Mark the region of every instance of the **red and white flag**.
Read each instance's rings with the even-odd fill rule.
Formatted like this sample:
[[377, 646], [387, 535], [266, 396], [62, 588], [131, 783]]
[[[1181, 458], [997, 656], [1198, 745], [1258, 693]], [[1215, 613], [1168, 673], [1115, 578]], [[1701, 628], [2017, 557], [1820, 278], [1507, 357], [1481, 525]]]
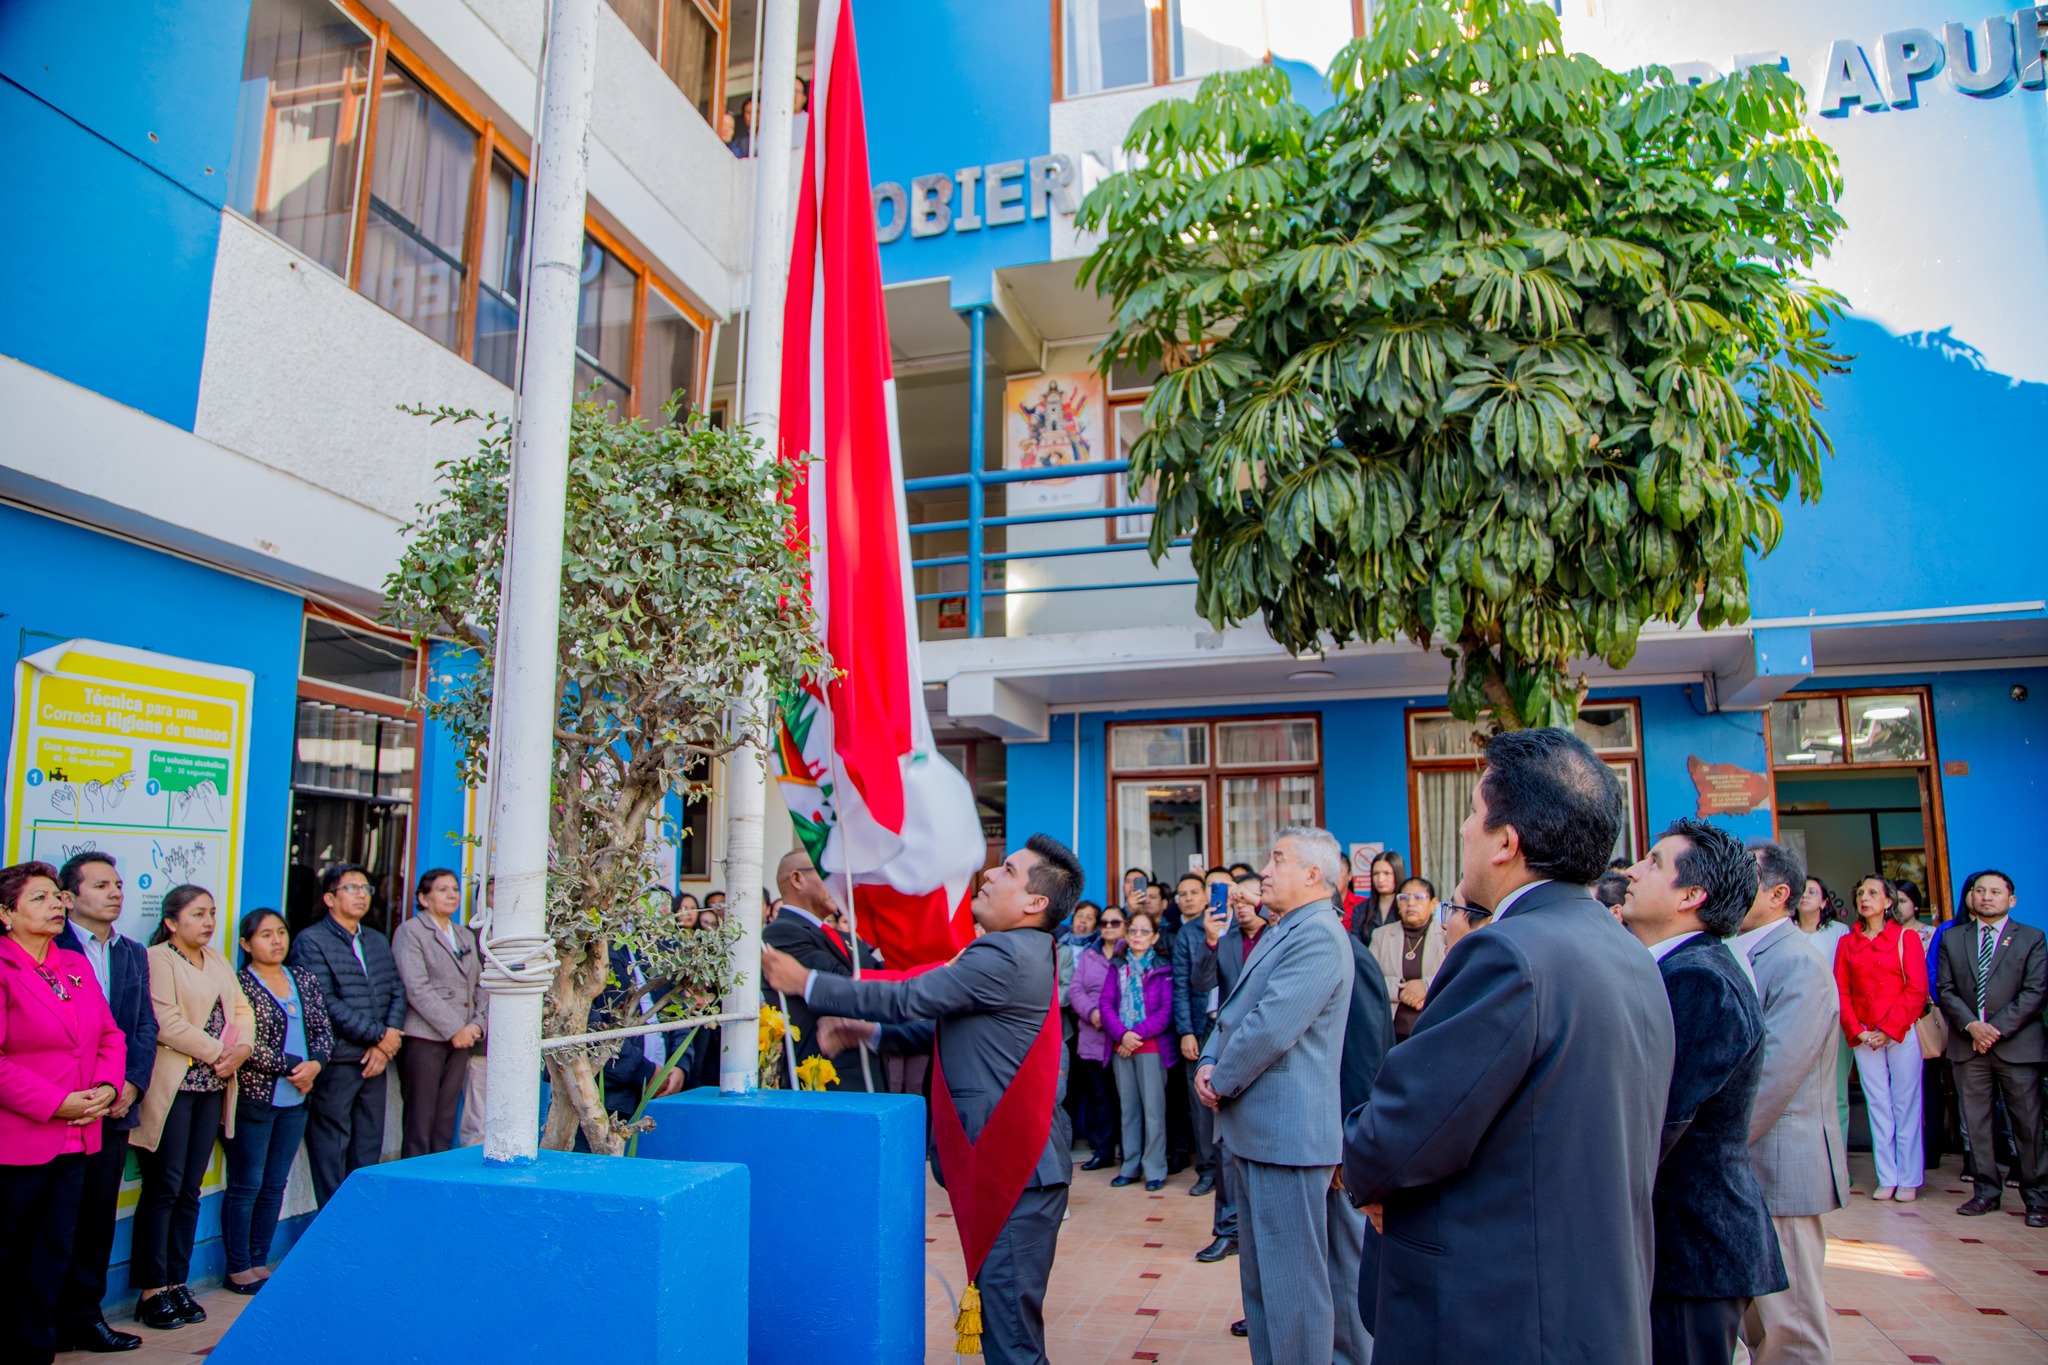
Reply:
[[934, 746], [922, 694], [895, 400], [850, 0], [828, 0], [820, 7], [816, 62], [786, 308], [779, 455], [801, 471], [792, 495], [798, 534], [809, 549], [811, 600], [838, 676], [825, 687], [791, 688], [780, 701], [776, 750], [778, 784], [813, 861], [836, 887], [850, 873], [859, 935], [877, 945], [891, 970], [949, 960], [973, 935], [967, 895], [986, 853], [972, 789]]

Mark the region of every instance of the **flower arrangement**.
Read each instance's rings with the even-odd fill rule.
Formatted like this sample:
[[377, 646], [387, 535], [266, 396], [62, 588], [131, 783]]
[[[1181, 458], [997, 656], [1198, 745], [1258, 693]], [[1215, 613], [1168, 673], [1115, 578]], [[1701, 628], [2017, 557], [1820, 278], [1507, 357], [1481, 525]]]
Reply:
[[822, 1091], [837, 1083], [839, 1078], [835, 1066], [829, 1059], [822, 1056], [812, 1056], [800, 1062], [797, 1067], [797, 1088], [806, 1091]]

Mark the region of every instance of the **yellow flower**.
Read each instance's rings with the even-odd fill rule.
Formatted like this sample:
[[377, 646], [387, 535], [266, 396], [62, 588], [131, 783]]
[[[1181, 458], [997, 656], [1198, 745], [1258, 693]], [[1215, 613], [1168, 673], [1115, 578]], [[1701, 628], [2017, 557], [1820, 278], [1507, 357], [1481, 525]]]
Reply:
[[813, 1056], [802, 1061], [797, 1068], [798, 1089], [821, 1092], [840, 1079], [832, 1062], [823, 1056]]
[[765, 1065], [781, 1046], [783, 1035], [787, 1026], [785, 1018], [781, 1012], [772, 1006], [763, 1006], [760, 1011], [758, 1026], [759, 1061]]

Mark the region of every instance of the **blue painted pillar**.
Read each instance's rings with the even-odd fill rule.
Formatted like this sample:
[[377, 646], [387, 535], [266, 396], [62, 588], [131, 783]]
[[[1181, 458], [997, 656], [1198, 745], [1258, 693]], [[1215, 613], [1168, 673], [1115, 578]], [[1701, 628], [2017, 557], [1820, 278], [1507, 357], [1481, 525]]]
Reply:
[[700, 1090], [653, 1102], [646, 1111], [656, 1126], [639, 1139], [638, 1159], [732, 1162], [749, 1166], [752, 1177], [751, 1225], [742, 1238], [751, 1249], [752, 1300], [749, 1333], [752, 1365], [894, 1365], [924, 1359], [925, 1122], [921, 1097], [883, 1094], [762, 1090], [741, 1097]]
[[967, 310], [970, 333], [970, 422], [968, 470], [968, 620], [971, 638], [984, 636], [983, 553], [984, 484], [986, 383], [986, 305], [977, 305]]

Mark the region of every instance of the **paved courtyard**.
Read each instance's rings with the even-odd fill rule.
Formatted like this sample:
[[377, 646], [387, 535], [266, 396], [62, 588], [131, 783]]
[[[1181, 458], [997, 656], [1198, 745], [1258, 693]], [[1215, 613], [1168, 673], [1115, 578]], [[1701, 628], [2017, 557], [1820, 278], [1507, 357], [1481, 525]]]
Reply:
[[[1867, 1362], [1916, 1362], [1931, 1365], [2048, 1365], [2048, 1232], [2025, 1229], [2013, 1196], [2002, 1214], [1978, 1219], [1957, 1218], [1951, 1210], [1964, 1198], [1953, 1157], [1932, 1179], [1919, 1203], [1903, 1206], [1873, 1203], [1868, 1158], [1851, 1159], [1859, 1187], [1850, 1207], [1829, 1217], [1828, 1283], [1838, 1361], [1851, 1365]], [[1228, 1324], [1241, 1314], [1235, 1261], [1199, 1266], [1191, 1254], [1207, 1242], [1211, 1203], [1187, 1197], [1192, 1171], [1176, 1176], [1160, 1194], [1108, 1187], [1110, 1172], [1078, 1173], [1049, 1294], [1049, 1356], [1060, 1365], [1156, 1360], [1164, 1365], [1244, 1365], [1246, 1345], [1228, 1335]], [[953, 1303], [963, 1278], [945, 1193], [932, 1185], [927, 1196], [927, 1365], [953, 1365]], [[205, 1357], [246, 1301], [217, 1289], [201, 1296], [211, 1320], [170, 1334], [148, 1333], [144, 1349], [118, 1357], [129, 1365], [192, 1365]], [[58, 1360], [82, 1363], [97, 1358], [75, 1353]]]

